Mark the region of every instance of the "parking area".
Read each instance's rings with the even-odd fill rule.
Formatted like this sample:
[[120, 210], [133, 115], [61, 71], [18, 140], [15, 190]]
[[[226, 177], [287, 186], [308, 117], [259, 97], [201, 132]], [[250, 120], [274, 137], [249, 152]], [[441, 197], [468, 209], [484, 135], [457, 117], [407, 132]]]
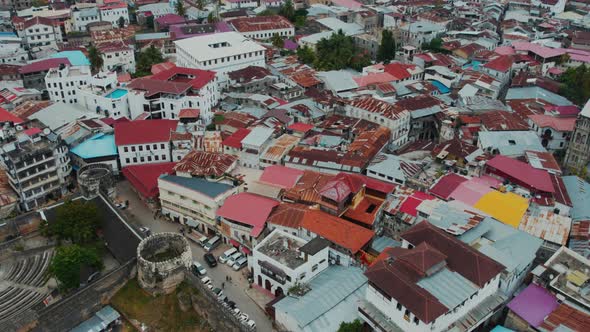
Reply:
[[[248, 294], [249, 284], [245, 274], [246, 268], [239, 271], [235, 271], [225, 264], [218, 263], [218, 266], [212, 268], [208, 266], [203, 257], [205, 252], [201, 246], [197, 244], [189, 238], [194, 259], [204, 266], [207, 271], [207, 275], [212, 281], [214, 287], [222, 288], [224, 293], [231, 301], [235, 302], [237, 307], [248, 315], [257, 324], [257, 331], [272, 331], [272, 325], [270, 320], [266, 314]], [[179, 232], [182, 227], [180, 224], [161, 218], [155, 219], [153, 213], [139, 198], [127, 181], [120, 181], [117, 186], [118, 201], [129, 201], [129, 206], [123, 211], [130, 223], [138, 227], [148, 227], [153, 233], [162, 232]], [[222, 244], [211, 251], [217, 259], [226, 250], [231, 247], [227, 245]], [[231, 276], [232, 281], [226, 281], [227, 276]]]

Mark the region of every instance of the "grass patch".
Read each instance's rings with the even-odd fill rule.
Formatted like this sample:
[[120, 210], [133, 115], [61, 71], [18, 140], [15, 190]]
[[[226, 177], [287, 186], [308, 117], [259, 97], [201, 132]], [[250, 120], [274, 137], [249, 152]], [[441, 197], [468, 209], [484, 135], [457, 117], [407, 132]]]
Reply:
[[171, 294], [153, 297], [141, 289], [136, 279], [132, 279], [112, 298], [111, 303], [117, 310], [125, 314], [127, 318], [137, 320], [149, 326], [150, 330], [159, 331], [207, 331], [207, 329], [201, 329], [201, 325], [208, 326], [204, 319], [191, 309], [186, 312], [181, 311], [176, 296], [179, 291], [186, 291], [194, 294], [198, 292], [185, 283], [181, 284], [175, 292]]

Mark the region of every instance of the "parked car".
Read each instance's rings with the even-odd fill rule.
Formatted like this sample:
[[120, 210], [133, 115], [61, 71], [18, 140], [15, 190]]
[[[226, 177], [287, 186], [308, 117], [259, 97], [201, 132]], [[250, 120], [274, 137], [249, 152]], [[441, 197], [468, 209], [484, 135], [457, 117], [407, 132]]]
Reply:
[[203, 276], [205, 275], [207, 271], [206, 270], [199, 262], [195, 261], [194, 260], [191, 266], [191, 272], [197, 276]]
[[248, 314], [244, 313], [241, 313], [238, 317], [239, 320], [245, 322], [246, 322], [250, 319], [249, 318]]
[[219, 298], [222, 297], [224, 295], [222, 290], [219, 288], [215, 288], [211, 291]]
[[220, 301], [222, 303], [227, 303], [225, 302], [227, 298], [227, 296], [226, 295], [222, 295], [218, 297], [218, 301]]
[[210, 253], [206, 253], [204, 256], [204, 259], [206, 262], [210, 267], [214, 267], [217, 266], [217, 262], [214, 256]]
[[240, 309], [236, 307], [233, 310], [233, 312], [234, 316], [238, 317], [241, 313]]
[[232, 311], [235, 307], [236, 309], [236, 305], [235, 302], [234, 302], [230, 300], [228, 300], [227, 303], [230, 309], [231, 307]]
[[207, 243], [203, 246], [204, 250], [209, 251], [213, 250], [215, 248], [220, 245], [221, 242], [221, 238], [219, 236], [215, 236], [213, 237], [207, 241]]
[[237, 271], [247, 266], [247, 258], [245, 257], [241, 257], [243, 258], [238, 259], [234, 264], [232, 268], [236, 271]]
[[245, 326], [246, 325], [252, 329], [254, 330], [256, 329], [256, 325], [254, 321], [252, 320], [247, 320], [249, 321], [245, 322]]
[[226, 263], [230, 256], [237, 252], [237, 249], [232, 247], [224, 252], [221, 256], [218, 257], [219, 262], [222, 263]]
[[211, 284], [211, 279], [209, 277], [205, 276], [206, 277], [201, 278], [201, 282], [206, 285]]
[[142, 234], [147, 237], [148, 235], [149, 237], [152, 233], [151, 230], [147, 227], [140, 227], [139, 229]]
[[227, 259], [226, 264], [231, 267], [233, 266], [233, 265], [236, 261], [237, 260], [243, 256], [244, 255], [240, 252], [237, 252], [233, 254]]
[[204, 237], [199, 238], [198, 242], [201, 247], [205, 247], [203, 246], [207, 243], [208, 239], [206, 236], [202, 236]]

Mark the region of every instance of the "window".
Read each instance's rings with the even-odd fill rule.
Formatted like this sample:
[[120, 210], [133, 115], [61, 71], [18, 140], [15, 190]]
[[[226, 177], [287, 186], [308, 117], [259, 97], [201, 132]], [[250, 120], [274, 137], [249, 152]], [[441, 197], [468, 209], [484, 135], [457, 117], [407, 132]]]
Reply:
[[134, 164], [135, 163], [137, 163], [137, 159], [135, 156], [133, 159]]
[[139, 151], [143, 151], [143, 146], [140, 145], [139, 147]]
[[144, 157], [140, 157], [140, 161], [143, 162], [145, 161], [145, 158]]
[[161, 144], [161, 149], [165, 149], [165, 144]]
[[400, 311], [402, 310], [402, 306], [401, 303], [398, 302], [397, 305], [397, 310]]
[[[323, 264], [326, 260], [327, 259], [323, 259], [319, 261], [319, 264]], [[297, 234], [292, 234], [295, 235]]]
[[126, 164], [130, 163], [130, 159], [128, 158], [126, 158], [125, 161]]
[[132, 152], [135, 152], [136, 151], [135, 146], [132, 146], [131, 149]]
[[302, 280], [303, 279], [305, 278], [306, 274], [305, 272], [304, 272], [300, 274], [298, 279]]
[[124, 152], [128, 152], [128, 147], [124, 147]]
[[413, 321], [415, 325], [419, 325], [419, 319], [416, 317], [414, 317]]
[[150, 156], [148, 156], [147, 159], [148, 162], [151, 162], [152, 161], [152, 157]]
[[155, 161], [158, 161], [159, 160], [159, 156], [157, 155], [154, 157]]
[[318, 264], [314, 264], [312, 267], [312, 272], [316, 271], [318, 268]]
[[156, 150], [157, 148], [157, 144], [153, 144], [152, 148], [153, 146], [153, 150]]
[[150, 151], [150, 145], [146, 145], [146, 151]]
[[164, 160], [166, 160], [166, 155], [162, 155], [161, 159]]

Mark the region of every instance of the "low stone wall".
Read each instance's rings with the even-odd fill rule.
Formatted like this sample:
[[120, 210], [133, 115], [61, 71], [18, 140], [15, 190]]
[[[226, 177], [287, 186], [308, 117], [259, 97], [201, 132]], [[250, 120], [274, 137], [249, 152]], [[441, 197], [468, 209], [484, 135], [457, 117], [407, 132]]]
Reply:
[[201, 296], [192, 296], [192, 304], [195, 311], [201, 316], [206, 319], [214, 331], [243, 332], [254, 332], [254, 330], [241, 323], [228, 309], [221, 305], [216, 296], [195, 276], [191, 273], [187, 271], [185, 274], [186, 276], [186, 282], [198, 289]]

